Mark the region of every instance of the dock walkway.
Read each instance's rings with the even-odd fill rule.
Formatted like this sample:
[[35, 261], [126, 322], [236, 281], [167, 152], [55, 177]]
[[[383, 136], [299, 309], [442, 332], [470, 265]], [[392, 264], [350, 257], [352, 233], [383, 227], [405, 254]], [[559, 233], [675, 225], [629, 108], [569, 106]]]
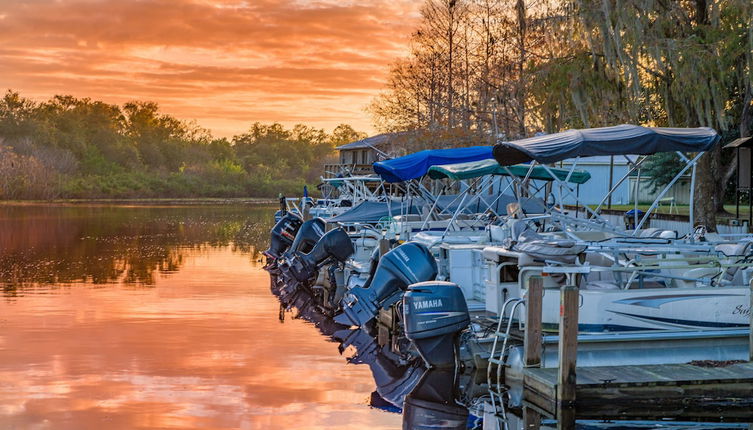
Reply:
[[[579, 368], [576, 377], [576, 409], [587, 408], [614, 402], [624, 405], [640, 406], [641, 404], [655, 406], [659, 403], [665, 406], [671, 405], [686, 406], [691, 403], [705, 403], [750, 402], [753, 397], [753, 363], [748, 362], [729, 365], [724, 367], [703, 367], [687, 364], [643, 365], [611, 367], [587, 367]], [[547, 411], [554, 412], [558, 403], [557, 393], [558, 375], [558, 368], [531, 368], [524, 371], [525, 400]]]

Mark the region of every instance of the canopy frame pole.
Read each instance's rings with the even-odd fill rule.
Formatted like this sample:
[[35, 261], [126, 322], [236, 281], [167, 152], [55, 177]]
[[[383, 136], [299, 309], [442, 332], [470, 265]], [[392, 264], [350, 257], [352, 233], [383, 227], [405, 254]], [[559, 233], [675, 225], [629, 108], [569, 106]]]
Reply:
[[[455, 203], [456, 201], [462, 197], [463, 193], [468, 190], [466, 190], [455, 196], [457, 197], [455, 197], [447, 206], [448, 207]], [[437, 213], [440, 214], [446, 211], [447, 207], [443, 208]], [[456, 182], [460, 183], [463, 180], [457, 180]]]
[[[465, 191], [461, 194], [463, 197], [458, 207], [452, 216], [442, 236], [442, 240], [449, 231], [451, 227], [455, 226], [456, 221], [458, 216], [467, 208], [464, 203], [468, 195], [471, 195], [470, 191], [476, 187], [481, 178], [474, 178], [473, 184], [469, 184]], [[483, 177], [484, 184], [488, 180], [487, 177]], [[482, 189], [487, 186], [482, 184]]]
[[[564, 191], [575, 199], [578, 204], [578, 198], [572, 190], [567, 184], [567, 183], [559, 179], [554, 173], [548, 165], [544, 164], [540, 165], [552, 176], [553, 180], [557, 182], [560, 187], [560, 199], [562, 198], [562, 191], [564, 188]], [[583, 207], [595, 217], [599, 219], [603, 219], [591, 209], [587, 204]], [[563, 208], [563, 204], [561, 200], [560, 203], [560, 207]]]
[[[695, 162], [692, 168], [690, 190], [689, 215], [689, 222], [691, 231], [693, 231], [695, 227], [694, 222], [694, 206], [695, 194], [696, 172], [697, 166]], [[749, 201], [751, 198], [750, 191], [749, 193]], [[740, 160], [738, 156], [738, 165]]]
[[577, 166], [580, 159], [580, 155], [574, 159], [566, 177], [564, 180], [565, 182], [569, 182], [570, 179], [574, 171]]
[[634, 212], [633, 216], [634, 220], [634, 227], [635, 225], [634, 231], [638, 231], [638, 203], [640, 192], [641, 174], [641, 170], [639, 167], [637, 174], [636, 182], [634, 190]]
[[612, 187], [607, 194], [600, 202], [594, 210], [594, 211], [598, 212], [607, 200], [625, 180], [629, 178], [630, 174], [640, 167], [640, 166], [645, 158], [636, 163], [629, 163], [629, 165], [633, 167], [615, 184]]
[[428, 213], [421, 226], [421, 230], [424, 230], [428, 222], [430, 221], [431, 215], [435, 210], [438, 204], [439, 197], [444, 193], [444, 191], [445, 187], [443, 187], [439, 194], [436, 197]]
[[[477, 193], [474, 195], [477, 200], [477, 209], [481, 208], [481, 203], [485, 203], [482, 197], [485, 190], [489, 187], [493, 187], [493, 176], [489, 175], [484, 176], [476, 179], [473, 185], [473, 187], [477, 189]], [[456, 211], [456, 216], [459, 216], [463, 210], [468, 209], [473, 213], [469, 206], [474, 203], [472, 198], [465, 207], [458, 207], [458, 211]], [[460, 222], [460, 220], [451, 221], [451, 225], [448, 225], [448, 230], [450, 226]], [[473, 228], [473, 225], [469, 223], [466, 223], [466, 226]], [[489, 209], [488, 206], [485, 210]]]
[[[643, 216], [640, 222], [636, 227], [633, 234], [634, 235], [644, 224], [653, 210], [658, 206], [659, 202], [669, 190], [681, 177], [689, 168], [693, 167], [694, 171], [697, 161], [704, 153], [698, 153], [670, 182], [662, 191], [656, 198], [653, 203], [647, 211]], [[692, 178], [691, 177], [691, 182], [694, 182]]]
[[[518, 208], [523, 216], [523, 204], [521, 200], [522, 192], [522, 187], [530, 177], [533, 172], [533, 170], [537, 163], [535, 160], [533, 160], [524, 178], [521, 181], [518, 176], [513, 175], [507, 166], [502, 166], [503, 168], [514, 182], [518, 185], [518, 190], [514, 196], [518, 203]], [[510, 216], [509, 212], [507, 215]]]
[[467, 196], [470, 189], [470, 187], [469, 187], [464, 191], [463, 192], [463, 197], [458, 208], [452, 216], [449, 222], [447, 227], [443, 233], [440, 239], [444, 239], [447, 234], [449, 230], [450, 226], [452, 226], [459, 212], [462, 211], [463, 207], [463, 203], [465, 202]]
[[[488, 203], [486, 207], [484, 210], [485, 213], [488, 209], [492, 211], [496, 217], [500, 217], [499, 213], [491, 207], [495, 207], [497, 202], [501, 197], [504, 193], [506, 191], [513, 185], [513, 181], [511, 180], [510, 180], [505, 188], [497, 193], [497, 197], [489, 204]], [[493, 180], [490, 185], [492, 188], [494, 184]], [[494, 176], [491, 177], [494, 178]]]

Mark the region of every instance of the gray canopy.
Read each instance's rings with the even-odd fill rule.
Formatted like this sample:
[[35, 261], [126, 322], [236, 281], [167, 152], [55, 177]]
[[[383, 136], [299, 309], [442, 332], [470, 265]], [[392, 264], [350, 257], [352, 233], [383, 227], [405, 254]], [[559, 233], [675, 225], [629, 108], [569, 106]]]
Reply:
[[350, 209], [332, 218], [326, 219], [327, 223], [346, 222], [358, 222], [369, 223], [378, 222], [384, 218], [402, 214], [420, 214], [419, 210], [415, 205], [411, 204], [407, 201], [400, 201], [394, 199], [390, 202], [363, 201]]
[[503, 166], [527, 162], [534, 160], [541, 163], [552, 163], [570, 158], [604, 155], [647, 155], [662, 152], [702, 152], [710, 150], [721, 138], [712, 128], [658, 128], [624, 124], [618, 126], [567, 131], [497, 144], [493, 149], [494, 158]]

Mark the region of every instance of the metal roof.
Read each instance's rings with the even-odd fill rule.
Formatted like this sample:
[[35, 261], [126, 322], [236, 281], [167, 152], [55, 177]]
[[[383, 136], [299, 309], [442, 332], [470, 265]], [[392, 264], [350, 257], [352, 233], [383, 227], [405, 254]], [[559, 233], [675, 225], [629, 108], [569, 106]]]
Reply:
[[725, 146], [725, 148], [745, 147], [749, 147], [753, 146], [753, 137], [743, 137], [736, 139]]
[[400, 133], [384, 133], [377, 135], [373, 136], [360, 140], [341, 145], [335, 148], [337, 150], [346, 150], [363, 149], [367, 148], [376, 147], [387, 143], [393, 138]]

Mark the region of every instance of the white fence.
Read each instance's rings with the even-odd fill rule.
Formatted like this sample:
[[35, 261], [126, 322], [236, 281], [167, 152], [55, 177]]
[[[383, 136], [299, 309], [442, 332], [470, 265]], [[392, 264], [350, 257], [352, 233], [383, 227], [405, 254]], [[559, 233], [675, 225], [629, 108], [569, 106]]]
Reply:
[[[672, 220], [651, 218], [650, 223], [647, 227], [657, 228], [677, 231], [679, 236], [683, 236], [692, 233], [693, 229], [690, 225], [689, 221]], [[717, 224], [717, 232], [721, 234], [747, 234], [748, 230], [747, 221], [744, 225], [736, 226]], [[624, 226], [624, 218], [622, 215], [610, 214], [602, 214], [601, 216], [613, 225], [620, 226]], [[581, 216], [582, 212], [578, 215]]]

